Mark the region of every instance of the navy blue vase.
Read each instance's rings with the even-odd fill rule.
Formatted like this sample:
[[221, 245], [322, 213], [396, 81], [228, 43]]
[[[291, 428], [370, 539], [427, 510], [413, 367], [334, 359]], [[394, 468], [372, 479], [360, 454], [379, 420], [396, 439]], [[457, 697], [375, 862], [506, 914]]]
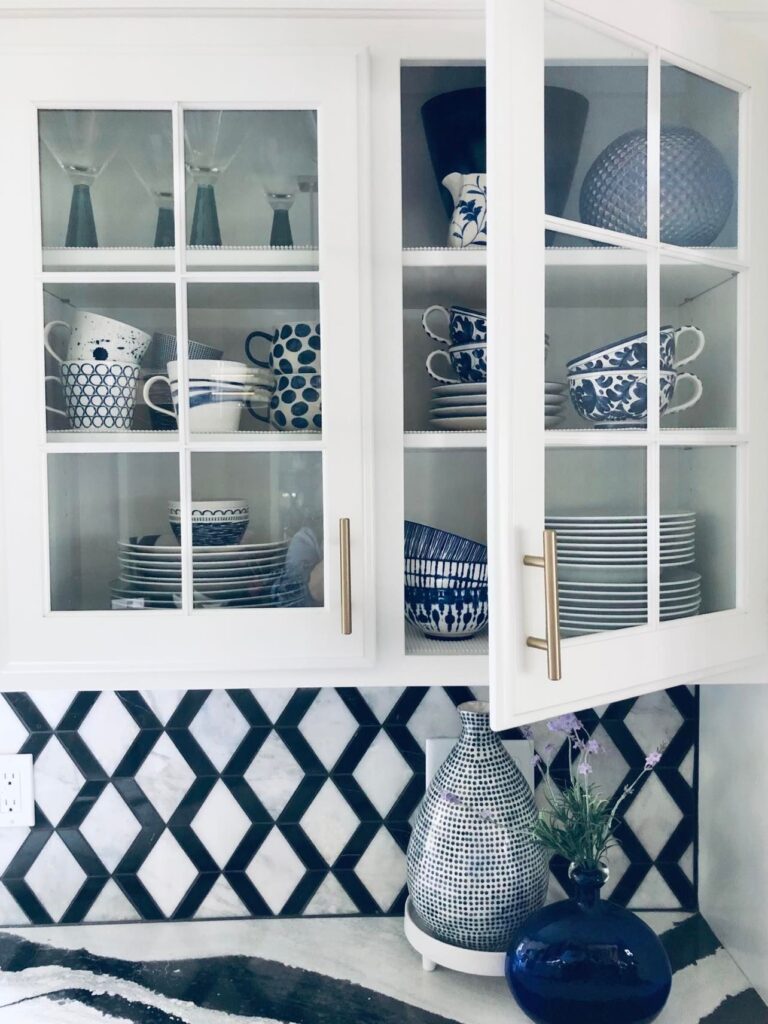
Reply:
[[587, 870], [572, 866], [570, 874], [576, 890], [575, 898], [549, 905], [531, 915], [518, 929], [506, 956], [506, 976], [509, 987], [518, 1004], [535, 1024], [648, 1024], [656, 1018], [666, 1003], [671, 988], [671, 968], [666, 952], [654, 931], [630, 911], [600, 899], [600, 890], [607, 878], [607, 869]]

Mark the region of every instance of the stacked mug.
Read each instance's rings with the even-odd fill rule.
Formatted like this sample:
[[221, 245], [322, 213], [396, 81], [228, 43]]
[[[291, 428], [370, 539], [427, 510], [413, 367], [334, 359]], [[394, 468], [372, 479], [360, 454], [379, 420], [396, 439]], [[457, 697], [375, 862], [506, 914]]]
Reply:
[[[271, 396], [267, 415], [261, 415], [250, 408], [252, 415], [278, 430], [314, 431], [322, 429], [321, 393], [322, 395], [320, 324], [306, 321], [283, 323], [270, 331], [254, 330], [245, 339], [245, 355], [257, 368], [274, 374], [274, 390]], [[257, 355], [253, 349], [258, 338], [267, 342], [266, 354]]]
[[[152, 337], [152, 341], [142, 362], [142, 375], [144, 381], [159, 374], [166, 374], [169, 363], [177, 360], [177, 340], [175, 335], [163, 332], [155, 332]], [[176, 426], [175, 416], [168, 414], [173, 414], [174, 408], [169, 395], [163, 400], [158, 401], [157, 406], [147, 406], [151, 427], [155, 430], [174, 430]], [[189, 360], [220, 360], [224, 354], [221, 349], [189, 339], [187, 352]]]
[[[66, 418], [71, 429], [88, 432], [123, 431], [132, 429], [140, 364], [151, 341], [150, 335], [131, 325], [85, 310], [75, 310], [70, 321], [51, 321], [44, 327], [44, 347], [59, 365], [59, 376], [46, 376], [46, 381], [53, 381], [63, 388], [66, 411], [46, 405], [47, 412]], [[67, 335], [66, 345], [63, 357], [54, 347], [54, 338]]]
[[[570, 399], [577, 413], [584, 419], [600, 427], [644, 426], [647, 420], [648, 345], [646, 331], [606, 345], [567, 362]], [[659, 336], [659, 412], [664, 416], [690, 408], [698, 402], [703, 392], [702, 382], [696, 375], [686, 372], [680, 374], [679, 369], [699, 356], [705, 345], [705, 337], [702, 331], [691, 325], [676, 328], [666, 325], [661, 328]], [[684, 381], [691, 389], [691, 396], [685, 401], [671, 404], [676, 388]], [[681, 338], [692, 340], [692, 350], [683, 358], [679, 358], [678, 346]]]

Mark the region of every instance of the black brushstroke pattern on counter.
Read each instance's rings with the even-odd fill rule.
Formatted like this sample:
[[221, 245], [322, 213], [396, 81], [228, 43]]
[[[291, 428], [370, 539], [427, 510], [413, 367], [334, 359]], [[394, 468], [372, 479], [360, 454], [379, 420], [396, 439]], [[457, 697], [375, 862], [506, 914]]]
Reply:
[[691, 965], [712, 955], [720, 948], [721, 944], [708, 924], [700, 915], [696, 914], [660, 935], [660, 939], [669, 957], [673, 973]]
[[[65, 988], [5, 1004], [0, 1004], [0, 1010], [9, 1006], [19, 1006], [26, 1003], [34, 1004], [43, 1000], [60, 1004], [67, 1003], [76, 1003], [94, 1009], [108, 1019], [112, 1018], [124, 1021], [131, 1021], [135, 1024], [188, 1024], [185, 1019], [149, 1004], [128, 999], [119, 995], [104, 993], [96, 993], [84, 988]], [[30, 1021], [34, 1020], [34, 1005], [30, 1005]]]
[[24, 938], [0, 932], [0, 971], [17, 973], [33, 967], [59, 967], [70, 970], [84, 971], [137, 984], [158, 995], [191, 1003], [199, 1007], [236, 1015], [272, 1018], [294, 1024], [455, 1024], [459, 1023], [413, 1006], [353, 983], [256, 957], [230, 956], [160, 961], [137, 962], [96, 955], [85, 950], [67, 950], [34, 943]]
[[748, 989], [734, 996], [729, 996], [711, 1013], [702, 1019], [700, 1024], [768, 1024], [768, 1008], [754, 989]]

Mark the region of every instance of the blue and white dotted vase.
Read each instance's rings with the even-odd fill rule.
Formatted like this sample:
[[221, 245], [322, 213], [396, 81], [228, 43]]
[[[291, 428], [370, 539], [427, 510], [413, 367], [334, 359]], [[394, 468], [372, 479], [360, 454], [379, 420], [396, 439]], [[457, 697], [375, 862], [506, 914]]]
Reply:
[[473, 701], [458, 706], [463, 731], [455, 747], [434, 776], [418, 814], [409, 843], [407, 855], [408, 889], [420, 926], [440, 940], [469, 950], [504, 951], [521, 922], [544, 904], [548, 882], [548, 858], [545, 851], [533, 843], [529, 833], [537, 813], [531, 788], [491, 727], [487, 702]]

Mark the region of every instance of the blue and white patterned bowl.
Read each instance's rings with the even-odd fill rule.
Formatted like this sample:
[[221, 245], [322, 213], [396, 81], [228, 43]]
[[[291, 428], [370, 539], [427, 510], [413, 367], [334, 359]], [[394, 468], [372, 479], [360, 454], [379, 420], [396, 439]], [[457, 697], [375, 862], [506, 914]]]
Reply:
[[[239, 544], [247, 528], [249, 520], [249, 505], [240, 499], [191, 502], [192, 538], [193, 546], [214, 546]], [[178, 541], [181, 542], [181, 504], [177, 501], [170, 501], [168, 505], [169, 522], [172, 530]]]
[[484, 628], [488, 621], [488, 592], [487, 585], [460, 589], [405, 586], [405, 615], [407, 620], [429, 638], [444, 640], [460, 640], [469, 638]]
[[487, 562], [487, 546], [465, 537], [428, 525], [406, 520], [404, 526], [404, 554], [406, 559], [428, 560], [437, 559], [464, 562]]
[[407, 558], [405, 562], [405, 584], [410, 587], [447, 588], [455, 589], [487, 585], [488, 573], [488, 562], [470, 561], [458, 561], [443, 559]]
[[[590, 373], [569, 375], [570, 399], [577, 413], [586, 420], [598, 424], [644, 422], [647, 417], [647, 370], [609, 370]], [[660, 414], [678, 412], [690, 407], [700, 399], [702, 392], [701, 381], [692, 373], [660, 372]], [[686, 402], [669, 407], [678, 382], [687, 378], [693, 382], [694, 390], [693, 398]]]

